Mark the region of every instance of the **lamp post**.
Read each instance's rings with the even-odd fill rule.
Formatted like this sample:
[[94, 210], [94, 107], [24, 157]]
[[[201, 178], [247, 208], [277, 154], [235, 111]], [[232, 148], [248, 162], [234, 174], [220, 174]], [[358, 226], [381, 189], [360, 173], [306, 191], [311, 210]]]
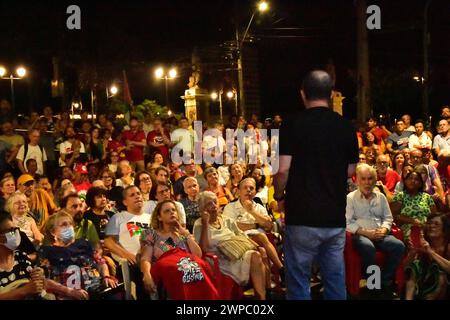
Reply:
[[116, 85], [112, 85], [110, 88], [106, 88], [106, 94], [107, 100], [112, 97], [116, 95], [117, 94], [119, 90], [117, 86]]
[[[223, 103], [222, 96], [224, 93], [222, 88], [218, 93], [215, 91], [214, 90], [211, 94], [211, 98], [212, 100], [216, 100], [219, 99], [220, 118], [223, 122]], [[230, 100], [234, 98], [235, 102], [236, 115], [237, 113], [237, 93], [235, 89], [229, 91], [228, 92], [227, 90], [226, 95]]]
[[11, 100], [13, 112], [15, 112], [15, 103], [14, 84], [14, 80], [19, 80], [24, 78], [27, 72], [25, 68], [21, 66], [16, 69], [16, 78], [12, 73], [8, 76], [5, 76], [7, 72], [6, 68], [2, 66], [0, 66], [0, 78], [4, 80], [10, 80], [11, 94]]
[[236, 35], [237, 51], [238, 49], [237, 56], [238, 82], [239, 86], [239, 97], [241, 109], [241, 115], [245, 116], [246, 107], [245, 105], [244, 82], [243, 76], [242, 59], [242, 51], [243, 45], [257, 10], [262, 13], [269, 9], [268, 3], [266, 1], [262, 1], [257, 4], [257, 9], [254, 10], [244, 33], [240, 40], [238, 28], [236, 31]]
[[168, 80], [176, 78], [178, 73], [177, 74], [177, 70], [175, 68], [171, 68], [167, 73], [165, 72], [164, 68], [160, 67], [156, 69], [154, 73], [156, 78], [159, 79], [164, 79], [165, 81], [165, 92], [166, 106], [169, 107], [169, 103], [168, 86]]
[[223, 119], [223, 109], [222, 98], [223, 90], [220, 90], [219, 93], [215, 92], [212, 92], [211, 95], [212, 100], [217, 100], [217, 97], [219, 100], [220, 118], [222, 121]]

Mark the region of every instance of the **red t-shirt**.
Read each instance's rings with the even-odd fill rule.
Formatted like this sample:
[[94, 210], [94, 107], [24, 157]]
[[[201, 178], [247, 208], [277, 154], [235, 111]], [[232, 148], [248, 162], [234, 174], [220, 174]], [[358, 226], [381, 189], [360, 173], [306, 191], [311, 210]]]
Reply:
[[395, 191], [395, 187], [396, 185], [401, 179], [400, 175], [396, 172], [394, 170], [388, 169], [385, 177], [379, 177], [378, 180], [379, 180], [386, 186], [388, 190], [392, 193]]
[[[125, 150], [126, 159], [131, 162], [140, 161], [144, 160], [144, 153], [143, 151], [144, 147], [138, 146], [132, 146], [130, 150]], [[123, 131], [121, 143], [122, 142], [125, 146], [126, 144], [126, 140], [128, 140], [138, 142], [142, 142], [142, 140], [145, 140], [145, 135], [144, 131], [140, 130], [135, 132], [129, 130], [124, 132]]]
[[[153, 130], [148, 133], [147, 138], [147, 143], [150, 147], [151, 153], [157, 152], [161, 154], [166, 161], [169, 160], [169, 149], [166, 145], [158, 147], [152, 147], [150, 143], [154, 143], [161, 144], [163, 143], [163, 138], [160, 132], [160, 131]], [[164, 134], [170, 139], [170, 133], [166, 130], [164, 130]]]
[[89, 189], [90, 189], [92, 185], [87, 181], [85, 181], [79, 184], [73, 183], [74, 187], [78, 194], [86, 194]]
[[161, 255], [155, 263], [152, 263], [151, 274], [156, 284], [162, 282], [165, 289], [170, 299], [175, 300], [216, 300], [220, 298], [217, 290], [214, 285], [213, 281], [214, 277], [210, 265], [205, 261], [198, 257], [179, 248], [175, 248], [168, 251]]
[[380, 127], [376, 127], [370, 130], [370, 132], [375, 136], [376, 142], [377, 145], [381, 145], [381, 141], [387, 139], [388, 137], [388, 136], [387, 132], [380, 128]]
[[122, 143], [116, 140], [112, 140], [108, 142], [107, 151], [109, 153], [113, 152], [118, 152], [121, 160], [125, 158], [125, 153], [123, 152], [123, 148], [125, 147]]

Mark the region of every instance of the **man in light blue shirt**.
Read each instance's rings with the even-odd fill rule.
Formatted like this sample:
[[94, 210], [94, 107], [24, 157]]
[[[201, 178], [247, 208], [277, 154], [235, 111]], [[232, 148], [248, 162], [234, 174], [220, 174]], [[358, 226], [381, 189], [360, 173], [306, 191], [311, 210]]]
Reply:
[[385, 196], [379, 192], [374, 191], [377, 176], [376, 171], [373, 167], [363, 163], [357, 166], [356, 171], [358, 189], [352, 192], [347, 195], [346, 217], [347, 225], [347, 230], [353, 234], [352, 238], [354, 245], [361, 256], [363, 270], [363, 274], [367, 277], [366, 271], [369, 266], [376, 265], [376, 250], [385, 253], [386, 258], [381, 275], [381, 279], [382, 291], [388, 295], [392, 296], [391, 288], [395, 272], [402, 259], [405, 249], [403, 242], [389, 234], [393, 220], [392, 214]]

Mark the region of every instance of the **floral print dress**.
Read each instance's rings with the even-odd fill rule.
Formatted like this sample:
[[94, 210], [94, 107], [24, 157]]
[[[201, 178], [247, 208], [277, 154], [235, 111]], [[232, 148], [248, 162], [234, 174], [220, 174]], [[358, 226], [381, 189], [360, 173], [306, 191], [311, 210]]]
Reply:
[[[420, 192], [414, 196], [412, 196], [405, 191], [401, 191], [396, 194], [393, 199], [393, 202], [398, 202], [402, 203], [402, 206], [400, 214], [404, 216], [420, 220], [424, 224], [427, 220], [427, 218], [430, 213], [431, 207], [435, 205], [433, 199], [428, 193]], [[404, 234], [404, 239], [407, 240], [409, 239], [411, 230], [411, 224], [403, 224], [401, 228]]]

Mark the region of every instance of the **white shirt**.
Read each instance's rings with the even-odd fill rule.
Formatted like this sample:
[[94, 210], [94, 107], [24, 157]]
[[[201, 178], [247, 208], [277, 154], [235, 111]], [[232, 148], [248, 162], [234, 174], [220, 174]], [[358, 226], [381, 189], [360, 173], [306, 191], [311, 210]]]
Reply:
[[24, 158], [24, 144], [20, 147], [16, 157], [16, 159], [22, 160], [25, 168], [28, 172], [28, 169], [26, 165], [27, 160], [30, 159], [35, 159], [37, 163], [37, 172], [35, 173], [42, 175], [44, 174], [44, 167], [43, 165], [46, 160], [47, 162], [47, 156], [44, 148], [42, 148], [42, 152], [39, 145], [35, 145], [35, 146], [28, 144], [28, 148], [27, 153], [25, 159]]
[[393, 217], [386, 197], [381, 193], [377, 191], [373, 191], [371, 199], [366, 199], [358, 188], [347, 195], [346, 217], [347, 225], [347, 231], [354, 233], [360, 228], [374, 229], [381, 228], [386, 228], [390, 231], [393, 220]]
[[[72, 143], [67, 140], [63, 142], [62, 142], [59, 147], [61, 156], [63, 154], [67, 155], [68, 154], [73, 154]], [[85, 153], [85, 148], [83, 142], [80, 141], [80, 153]], [[66, 164], [62, 159], [60, 156], [59, 161], [59, 165], [61, 166], [65, 166]]]
[[405, 131], [416, 132], [415, 127], [412, 125], [411, 125], [406, 129], [405, 130]]
[[260, 198], [263, 204], [266, 205], [268, 201], [268, 190], [269, 190], [267, 186], [264, 186], [260, 191], [256, 193], [255, 197], [256, 197]]
[[441, 137], [443, 136], [439, 134], [435, 136], [433, 143], [433, 149], [438, 148], [441, 150], [446, 150], [450, 149], [450, 136], [446, 137]]
[[139, 252], [140, 248], [140, 237], [143, 231], [150, 228], [150, 215], [146, 213], [143, 213], [139, 215], [132, 214], [126, 211], [123, 211], [114, 215], [113, 215], [106, 226], [105, 235], [110, 236], [118, 236], [119, 242], [122, 247], [129, 252], [135, 255]]
[[[154, 200], [144, 201], [144, 206], [143, 211], [151, 216], [158, 203], [158, 202]], [[180, 217], [181, 224], [186, 224], [186, 216], [185, 212], [184, 207], [180, 202], [176, 201], [174, 201], [178, 211], [180, 215], [179, 219]]]
[[125, 188], [131, 185], [134, 185], [134, 179], [133, 177], [130, 184], [126, 184], [120, 179], [116, 179], [116, 186], [122, 187]]
[[409, 141], [408, 145], [409, 149], [415, 149], [414, 147], [415, 145], [419, 145], [422, 147], [426, 147], [431, 149], [432, 145], [432, 142], [429, 136], [424, 132], [423, 131], [420, 137], [419, 137], [414, 133], [409, 137]]
[[[226, 205], [223, 211], [223, 216], [229, 217], [237, 223], [248, 224], [256, 224], [256, 220], [255, 217], [245, 210], [240, 201], [241, 200], [237, 200]], [[253, 201], [255, 207], [255, 211], [260, 214], [267, 216], [269, 216], [266, 209], [261, 205]], [[252, 234], [260, 233], [261, 232], [266, 232], [262, 229], [253, 229], [244, 231], [247, 235]]]
[[223, 165], [218, 168], [217, 169], [219, 177], [219, 183], [221, 186], [225, 186], [228, 181], [230, 177], [230, 175], [229, 170], [227, 165]]

